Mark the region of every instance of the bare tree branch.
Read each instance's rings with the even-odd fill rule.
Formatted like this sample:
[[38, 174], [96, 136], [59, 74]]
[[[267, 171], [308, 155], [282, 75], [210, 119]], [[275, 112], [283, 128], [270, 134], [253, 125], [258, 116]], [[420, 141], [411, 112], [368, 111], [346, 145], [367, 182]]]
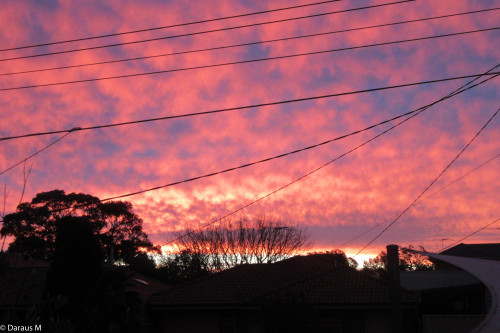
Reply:
[[214, 271], [219, 271], [242, 264], [259, 263], [273, 263], [287, 258], [305, 249], [309, 243], [309, 237], [304, 227], [294, 226], [291, 222], [276, 218], [266, 216], [254, 218], [242, 217], [237, 218], [228, 218], [213, 225], [207, 229], [195, 231], [191, 228], [187, 228], [185, 236], [179, 238], [176, 245], [180, 253], [191, 253], [198, 256], [203, 255], [207, 258], [210, 269]]
[[27, 173], [26, 172], [26, 161], [24, 161], [23, 170], [23, 184], [22, 191], [20, 199], [19, 204], [21, 204], [23, 199], [27, 183], [29, 176], [32, 170], [33, 164], [31, 164]]

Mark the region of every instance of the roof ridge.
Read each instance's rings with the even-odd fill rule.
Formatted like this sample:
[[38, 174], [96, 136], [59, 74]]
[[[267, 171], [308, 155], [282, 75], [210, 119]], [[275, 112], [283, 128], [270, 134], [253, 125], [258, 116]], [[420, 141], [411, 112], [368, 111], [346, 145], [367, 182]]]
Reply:
[[187, 287], [188, 286], [213, 278], [216, 276], [226, 275], [235, 271], [235, 270], [239, 270], [243, 267], [251, 265], [256, 266], [265, 266], [270, 264], [252, 264], [244, 263], [227, 269], [219, 272], [209, 274], [209, 275], [197, 278], [194, 279], [174, 286], [163, 291], [157, 292], [151, 295], [150, 298], [154, 297], [158, 295], [161, 295], [172, 292], [178, 289]]

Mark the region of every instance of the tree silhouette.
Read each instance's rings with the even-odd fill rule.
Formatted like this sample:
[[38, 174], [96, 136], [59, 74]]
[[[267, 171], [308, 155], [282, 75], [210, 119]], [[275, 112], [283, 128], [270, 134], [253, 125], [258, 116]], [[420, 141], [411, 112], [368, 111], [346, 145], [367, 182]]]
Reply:
[[[399, 247], [399, 271], [423, 271], [434, 270], [434, 264], [424, 256], [412, 251], [414, 247], [410, 245], [406, 248]], [[381, 251], [377, 257], [368, 259], [370, 260], [364, 263], [362, 271], [369, 274], [385, 279], [387, 276], [387, 255], [385, 251]], [[420, 246], [420, 251], [426, 252], [424, 248]]]
[[[71, 325], [76, 333], [85, 332], [136, 332], [139, 326], [139, 322], [137, 317], [140, 300], [137, 295], [125, 291], [129, 275], [122, 267], [103, 265], [103, 257], [99, 240], [92, 230], [92, 223], [85, 217], [66, 216], [57, 221], [58, 225], [56, 237], [54, 259], [51, 265], [46, 284], [47, 297], [44, 304], [39, 309], [39, 317], [44, 323], [43, 327], [50, 327], [55, 318]], [[60, 299], [57, 309], [47, 312], [49, 303]]]
[[159, 248], [153, 246], [142, 228], [142, 221], [132, 210], [132, 205], [128, 202], [119, 201], [102, 203], [98, 198], [88, 194], [74, 193], [67, 194], [61, 190], [38, 193], [32, 201], [19, 204], [15, 213], [9, 214], [4, 217], [4, 222], [0, 232], [1, 236], [15, 236], [14, 240], [9, 247], [10, 252], [22, 253], [27, 256], [51, 261], [54, 257], [56, 233], [61, 220], [67, 217], [81, 217], [87, 219], [91, 224], [91, 228], [98, 238], [105, 253], [105, 257], [108, 261], [121, 260], [127, 262], [141, 249], [159, 252]]
[[336, 250], [324, 251], [318, 251], [308, 252], [307, 255], [313, 255], [317, 256], [322, 257], [326, 260], [331, 261], [329, 262], [334, 262], [336, 266], [344, 266], [348, 267], [357, 268], [358, 264], [356, 260], [346, 255], [345, 252], [339, 249], [334, 249]]
[[208, 260], [209, 256], [191, 252], [188, 250], [183, 250], [182, 252], [170, 257], [164, 257], [161, 261], [158, 268], [156, 268], [157, 278], [166, 282], [173, 284], [177, 284], [181, 283], [209, 275], [211, 271], [209, 267]]
[[85, 217], [66, 216], [57, 221], [57, 228], [54, 257], [47, 280], [46, 288], [50, 295], [65, 295], [69, 296], [72, 303], [80, 299], [85, 299], [92, 291], [99, 279], [101, 272], [101, 264], [103, 260], [101, 246], [97, 237], [92, 230], [92, 223]]
[[147, 235], [142, 228], [143, 221], [136, 214], [132, 212], [132, 204], [129, 202], [117, 201], [115, 202], [107, 202], [98, 204], [97, 209], [98, 219], [99, 223], [103, 226], [101, 230], [100, 237], [103, 247], [111, 262], [115, 259], [121, 259], [128, 263], [136, 254], [139, 248], [143, 248], [159, 252], [158, 248], [154, 248], [149, 240]]
[[307, 247], [309, 240], [309, 236], [304, 228], [289, 223], [278, 218], [264, 217], [250, 218], [242, 217], [236, 220], [226, 219], [205, 229], [196, 230], [190, 229], [186, 230], [185, 234], [176, 241], [180, 253], [192, 257], [195, 263], [201, 262], [211, 271], [220, 271], [240, 264], [255, 263], [273, 263], [291, 257]]

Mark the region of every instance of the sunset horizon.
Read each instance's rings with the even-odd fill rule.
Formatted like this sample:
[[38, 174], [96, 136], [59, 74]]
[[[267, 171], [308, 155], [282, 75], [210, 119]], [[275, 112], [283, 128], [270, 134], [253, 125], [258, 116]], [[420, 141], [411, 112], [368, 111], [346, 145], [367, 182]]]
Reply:
[[106, 201], [129, 201], [153, 244], [167, 247], [189, 227], [202, 229], [224, 218], [268, 216], [308, 229], [311, 241], [310, 251], [341, 250], [361, 263], [385, 250], [387, 244], [422, 246], [434, 253], [458, 243], [498, 243], [500, 143], [499, 90], [500, 59], [498, 15], [500, 8], [495, 1], [326, 1], [319, 3], [296, 1], [217, 1], [217, 7], [208, 2], [150, 2], [91, 1], [84, 4], [59, 1], [34, 2], [22, 1], [1, 4], [0, 97], [0, 175], [2, 216], [15, 212], [19, 202], [29, 202], [39, 193], [59, 189], [68, 193], [85, 193]]

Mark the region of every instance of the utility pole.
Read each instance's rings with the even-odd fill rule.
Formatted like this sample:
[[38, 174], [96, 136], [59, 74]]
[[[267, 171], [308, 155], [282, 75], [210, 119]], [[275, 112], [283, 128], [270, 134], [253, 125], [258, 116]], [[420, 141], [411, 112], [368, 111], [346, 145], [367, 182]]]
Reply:
[[399, 259], [399, 249], [398, 245], [391, 244], [393, 245], [387, 245], [387, 255], [388, 267], [387, 267], [389, 278], [389, 298], [390, 300], [391, 312], [392, 332], [395, 333], [403, 332], [402, 296], [400, 284]]
[[444, 248], [444, 241], [450, 239], [448, 238], [440, 238], [442, 239], [438, 239], [440, 240], [442, 245], [441, 250], [445, 249]]

